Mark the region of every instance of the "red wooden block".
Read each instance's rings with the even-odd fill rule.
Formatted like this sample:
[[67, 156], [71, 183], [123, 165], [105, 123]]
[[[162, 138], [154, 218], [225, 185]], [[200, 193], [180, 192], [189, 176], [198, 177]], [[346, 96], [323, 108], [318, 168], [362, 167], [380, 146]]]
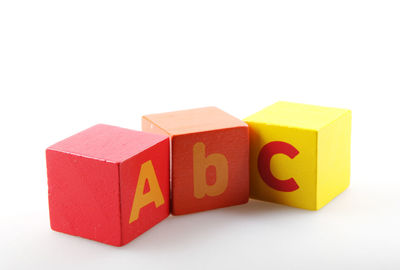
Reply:
[[172, 196], [171, 207], [172, 214], [177, 215], [185, 214], [245, 203], [249, 200], [249, 137], [247, 124], [236, 118], [214, 107], [203, 108], [143, 116], [142, 121], [142, 130], [156, 133], [169, 135], [171, 139], [172, 153]]
[[46, 151], [49, 197], [50, 222], [53, 230], [87, 238], [108, 244], [118, 246], [126, 244], [164, 219], [169, 215], [169, 140], [166, 136], [136, 131], [105, 125], [96, 125], [49, 147]]

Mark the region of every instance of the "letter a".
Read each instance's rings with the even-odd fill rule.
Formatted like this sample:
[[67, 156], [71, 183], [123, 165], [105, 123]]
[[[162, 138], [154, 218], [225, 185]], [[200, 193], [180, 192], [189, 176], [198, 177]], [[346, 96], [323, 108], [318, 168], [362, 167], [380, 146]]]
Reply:
[[[154, 170], [151, 160], [149, 160], [144, 163], [141, 166], [136, 189], [134, 197], [129, 223], [131, 223], [138, 219], [141, 208], [153, 202], [154, 202], [156, 208], [164, 204], [164, 200], [163, 195], [160, 188], [157, 177]], [[149, 191], [144, 194], [144, 190], [146, 179], [149, 185]]]
[[[228, 162], [225, 156], [219, 153], [215, 153], [205, 156], [205, 147], [204, 143], [198, 142], [193, 147], [193, 170], [194, 192], [194, 197], [198, 199], [202, 199], [205, 195], [212, 196], [216, 196], [222, 194], [226, 190], [228, 183]], [[206, 171], [208, 166], [214, 166], [216, 170], [216, 182], [212, 185], [208, 185], [206, 181]]]

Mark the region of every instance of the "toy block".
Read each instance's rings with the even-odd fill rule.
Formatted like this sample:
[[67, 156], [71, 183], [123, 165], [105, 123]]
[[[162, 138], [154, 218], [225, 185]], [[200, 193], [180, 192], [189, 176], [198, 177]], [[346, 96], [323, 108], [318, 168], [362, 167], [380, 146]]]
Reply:
[[249, 146], [248, 127], [246, 123], [214, 107], [202, 108], [142, 116], [142, 130], [156, 133], [167, 134], [171, 140], [172, 169], [171, 210], [172, 215], [180, 215], [246, 203], [249, 197]]
[[248, 117], [244, 121], [249, 125], [250, 143], [250, 197], [256, 199], [284, 204], [290, 206], [312, 210], [318, 210], [347, 188], [350, 181], [350, 148], [351, 126], [351, 110], [339, 109], [285, 102], [278, 102]]
[[169, 215], [169, 140], [166, 136], [136, 131], [105, 125], [96, 125], [49, 147], [46, 151], [50, 221], [53, 230], [94, 240], [116, 246], [121, 246], [129, 242], [161, 221]]

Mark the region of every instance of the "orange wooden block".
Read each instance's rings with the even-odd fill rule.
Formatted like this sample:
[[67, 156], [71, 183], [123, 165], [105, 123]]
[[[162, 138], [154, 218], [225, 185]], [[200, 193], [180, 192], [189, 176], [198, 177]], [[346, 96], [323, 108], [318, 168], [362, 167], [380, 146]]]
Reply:
[[185, 214], [229, 206], [246, 203], [249, 197], [249, 137], [247, 124], [215, 107], [202, 108], [142, 116], [142, 131], [169, 135], [171, 140], [172, 166], [172, 189], [171, 212], [175, 215]]

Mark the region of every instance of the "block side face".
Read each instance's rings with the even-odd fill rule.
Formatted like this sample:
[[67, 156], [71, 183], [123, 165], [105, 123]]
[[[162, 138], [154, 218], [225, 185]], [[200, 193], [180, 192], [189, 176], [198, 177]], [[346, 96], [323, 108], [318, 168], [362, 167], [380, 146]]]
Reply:
[[[167, 137], [165, 140], [147, 149], [121, 164], [120, 169], [120, 174], [121, 180], [120, 184], [121, 194], [121, 213], [122, 243], [125, 245], [166, 218], [170, 212], [170, 178], [169, 165], [170, 161], [169, 144], [169, 140]], [[132, 219], [132, 210], [134, 206], [134, 200], [137, 200], [135, 207], [139, 209], [137, 218]], [[147, 202], [142, 204], [146, 194], [152, 194], [155, 200]], [[141, 176], [142, 184], [145, 179], [144, 186], [138, 183]], [[158, 195], [163, 196], [160, 202]]]
[[[250, 138], [250, 197], [255, 199], [273, 202], [295, 207], [312, 210], [316, 210], [316, 190], [317, 170], [316, 166], [317, 158], [317, 150], [316, 131], [284, 127], [260, 123], [248, 122]], [[283, 183], [292, 178], [299, 188]], [[291, 155], [286, 149], [291, 149]]]
[[318, 209], [324, 206], [348, 187], [350, 183], [351, 133], [351, 114], [350, 111], [329, 125], [320, 130], [318, 134], [318, 176], [317, 205]]
[[107, 125], [99, 124], [74, 135], [51, 146], [48, 148], [58, 151], [95, 159], [117, 163], [121, 162], [127, 159], [149, 147], [165, 139], [165, 136], [156, 134], [151, 134]]
[[245, 119], [246, 122], [256, 122], [289, 127], [295, 127], [305, 129], [318, 130], [332, 122], [342, 115], [350, 111], [344, 109], [334, 108], [288, 102], [278, 102], [250, 116]]
[[[233, 128], [175, 136], [172, 139], [172, 214], [179, 215], [214, 209], [224, 207], [241, 204], [248, 202], [249, 196], [249, 147], [248, 126], [244, 126]], [[195, 195], [194, 170], [195, 146], [201, 145], [204, 151], [199, 158], [206, 163], [216, 156], [226, 161], [227, 167], [227, 185], [218, 194], [204, 193], [201, 195]], [[215, 166], [211, 163], [201, 168], [200, 172], [205, 178], [199, 182], [212, 186], [218, 181], [222, 181], [221, 178], [217, 178], [218, 170], [222, 169], [220, 165]]]
[[203, 108], [199, 108], [188, 110], [179, 111], [156, 114], [143, 116], [157, 126], [171, 135], [178, 135], [210, 131], [208, 130], [213, 130], [229, 128], [243, 126], [247, 126], [244, 122], [237, 118], [215, 107], [207, 107]]
[[48, 185], [49, 206], [51, 227], [53, 230], [98, 241], [108, 244], [117, 246], [121, 245], [120, 215], [118, 167], [118, 164], [111, 163], [51, 150], [46, 150]]

